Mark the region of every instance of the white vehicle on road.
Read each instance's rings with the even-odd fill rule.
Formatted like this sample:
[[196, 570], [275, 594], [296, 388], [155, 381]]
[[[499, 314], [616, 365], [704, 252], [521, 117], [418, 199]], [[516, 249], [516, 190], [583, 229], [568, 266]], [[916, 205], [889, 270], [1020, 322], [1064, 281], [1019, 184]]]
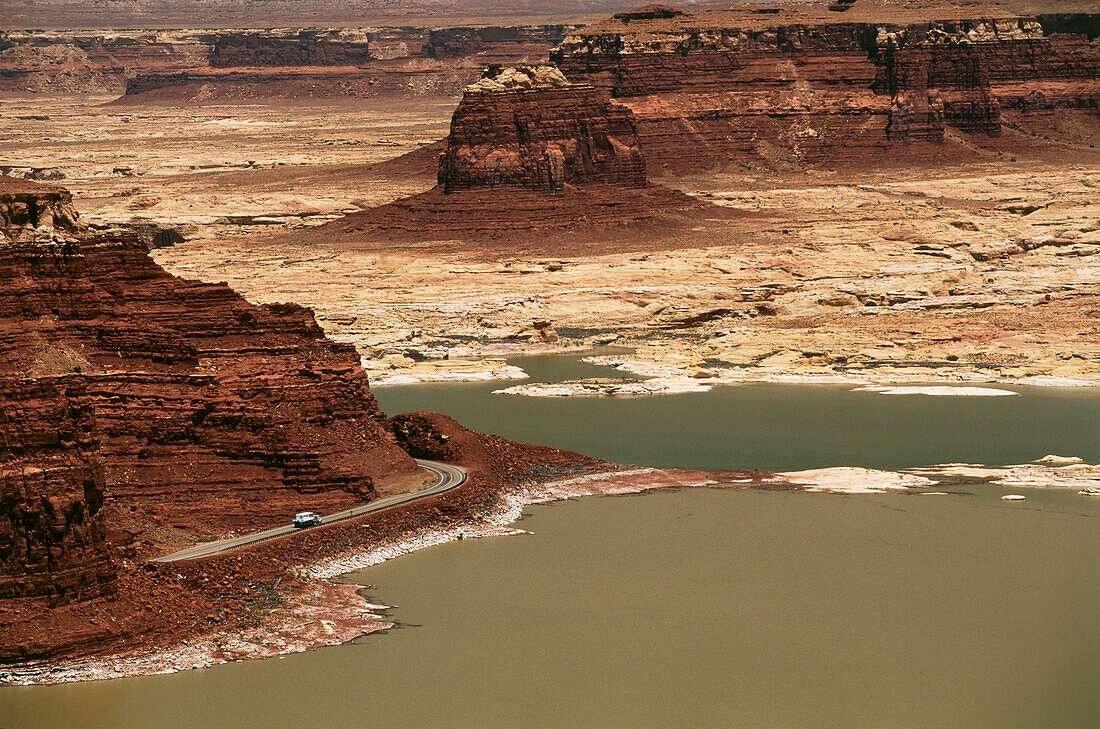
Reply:
[[294, 517], [291, 524], [297, 529], [312, 527], [321, 524], [321, 518], [317, 513], [307, 511], [298, 513]]
[[457, 488], [466, 482], [467, 474], [463, 468], [428, 460], [414, 459], [419, 466], [435, 474], [437, 478], [436, 483], [426, 489], [409, 493], [398, 494], [321, 516], [313, 512], [299, 512], [289, 523], [252, 533], [212, 542], [201, 543], [174, 553], [154, 558], [150, 561], [161, 563], [200, 558], [250, 546], [268, 540], [289, 536], [305, 528], [323, 525], [329, 525], [398, 507], [426, 498], [438, 495]]

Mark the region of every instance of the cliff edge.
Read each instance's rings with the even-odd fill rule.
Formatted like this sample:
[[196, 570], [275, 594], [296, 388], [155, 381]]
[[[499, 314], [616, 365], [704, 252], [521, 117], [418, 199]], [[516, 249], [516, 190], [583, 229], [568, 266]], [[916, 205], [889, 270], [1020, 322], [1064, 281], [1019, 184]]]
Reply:
[[[634, 112], [640, 147], [653, 167], [685, 172], [725, 165], [765, 164], [772, 167], [867, 165], [973, 154], [975, 147], [1007, 152], [1030, 141], [1095, 144], [1100, 110], [1100, 15], [1094, 12], [1058, 12], [1053, 4], [1022, 14], [997, 4], [860, 2], [837, 13], [820, 6], [733, 7], [727, 10], [674, 10], [669, 8], [622, 13], [569, 35], [551, 54], [551, 60], [572, 80], [597, 86]], [[1061, 139], [1060, 130], [1068, 118], [1093, 131], [1090, 139]], [[1012, 139], [996, 140], [1006, 128], [1013, 131]], [[965, 143], [955, 141], [958, 134], [971, 135]]]
[[439, 161], [439, 181], [445, 191], [511, 185], [547, 191], [560, 191], [564, 186], [594, 182], [640, 188], [646, 184], [645, 167], [630, 109], [611, 102], [607, 93], [589, 84], [573, 84], [554, 66], [491, 66], [476, 83], [466, 86], [462, 100], [453, 115], [447, 147]]

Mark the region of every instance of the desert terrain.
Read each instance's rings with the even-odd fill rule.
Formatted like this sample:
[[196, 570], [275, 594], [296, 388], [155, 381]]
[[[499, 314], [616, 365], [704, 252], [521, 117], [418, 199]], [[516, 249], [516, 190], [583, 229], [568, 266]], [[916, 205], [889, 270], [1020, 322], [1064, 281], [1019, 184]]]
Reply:
[[1100, 374], [1096, 280], [1100, 274], [1100, 166], [1088, 120], [1065, 119], [1067, 138], [1044, 144], [1024, 131], [1008, 129], [993, 143], [956, 132], [930, 159], [883, 157], [871, 168], [766, 169], [750, 161], [741, 169], [656, 179], [737, 214], [704, 218], [658, 237], [573, 230], [566, 236], [513, 236], [499, 240], [393, 240], [384, 232], [339, 240], [313, 232], [318, 224], [427, 189], [434, 180], [431, 142], [445, 135], [455, 100], [430, 98], [347, 108], [289, 105], [117, 107], [105, 96], [57, 98], [42, 121], [37, 97], [9, 98], [5, 146], [22, 165], [60, 175], [92, 225], [145, 224], [177, 230], [185, 240], [152, 253], [173, 274], [227, 283], [257, 304], [293, 300], [311, 307], [328, 335], [358, 347], [374, 380], [451, 378], [504, 369], [499, 356], [615, 342], [636, 348], [630, 359], [640, 371], [705, 381], [824, 378], [890, 382], [944, 380], [1095, 380]]
[[[81, 668], [83, 657], [143, 649], [127, 676], [339, 643], [387, 624], [365, 600], [319, 579], [442, 540], [504, 532], [525, 502], [698, 484], [829, 490], [816, 475], [632, 471], [577, 454], [472, 432], [444, 415], [382, 413], [369, 388], [411, 382], [499, 379], [526, 395], [662, 394], [748, 381], [895, 384], [1003, 383], [1066, 386], [1100, 385], [1100, 32], [1093, 4], [854, 1], [712, 9], [651, 7], [626, 12], [604, 3], [563, 3], [519, 14], [512, 8], [361, 3], [366, 20], [325, 5], [272, 4], [267, 23], [252, 2], [228, 2], [219, 27], [208, 27], [190, 4], [137, 3], [128, 23], [109, 5], [87, 16], [61, 2], [19, 3], [0, 39], [0, 278], [0, 416], [0, 632], [3, 662], [33, 662], [13, 683], [110, 676], [111, 661]], [[182, 547], [283, 523], [296, 509], [339, 510], [424, 486], [414, 457], [457, 463], [471, 474], [460, 490], [353, 523], [169, 569], [145, 561]], [[507, 359], [520, 353], [591, 352], [609, 376], [541, 389]], [[290, 602], [268, 633], [227, 649], [221, 638], [263, 627], [267, 609]], [[42, 8], [58, 10], [52, 29], [34, 29]], [[150, 655], [199, 637], [196, 651]], [[338, 626], [324, 634], [299, 629], [314, 619]], [[52, 679], [48, 661], [70, 660]], [[269, 27], [293, 16], [301, 27]]]

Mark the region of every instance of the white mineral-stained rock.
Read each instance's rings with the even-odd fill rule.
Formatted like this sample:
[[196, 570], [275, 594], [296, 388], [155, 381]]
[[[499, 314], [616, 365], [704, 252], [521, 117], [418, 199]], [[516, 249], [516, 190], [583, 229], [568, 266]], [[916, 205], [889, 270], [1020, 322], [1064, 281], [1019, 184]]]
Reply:
[[970, 478], [986, 480], [990, 483], [1008, 487], [1049, 488], [1074, 489], [1080, 491], [1100, 487], [1100, 465], [1087, 464], [1075, 457], [1046, 456], [1035, 463], [1010, 465], [1001, 467], [966, 464], [946, 464], [905, 470], [906, 472], [934, 478]]
[[946, 386], [890, 386], [870, 385], [854, 388], [853, 391], [862, 391], [875, 392], [886, 395], [915, 395], [938, 396], [962, 396], [985, 397], [1020, 395], [1013, 391], [994, 388]]
[[1061, 378], [1057, 377], [1027, 376], [1013, 379], [1010, 384], [1058, 387], [1094, 387], [1100, 385], [1100, 381], [1093, 379]]
[[399, 369], [385, 369], [387, 363], [364, 358], [362, 362], [369, 374], [371, 386], [411, 384], [435, 382], [463, 382], [520, 379], [529, 377], [525, 371], [500, 359], [468, 360], [432, 360], [414, 363]]
[[951, 463], [927, 467], [906, 469], [906, 472], [910, 473], [949, 478], [992, 479], [1002, 474], [1004, 470], [976, 464]]
[[802, 486], [809, 491], [856, 494], [881, 493], [892, 490], [903, 490], [930, 486], [937, 483], [929, 478], [910, 473], [895, 472], [853, 467], [833, 467], [775, 474], [793, 484]]
[[708, 391], [712, 386], [699, 381], [685, 378], [666, 379], [660, 378], [641, 381], [601, 379], [578, 380], [555, 383], [536, 383], [519, 385], [495, 391], [494, 394], [522, 395], [532, 397], [605, 396], [632, 396], [662, 394], [673, 394]]
[[1034, 463], [1042, 464], [1059, 465], [1079, 464], [1083, 463], [1083, 459], [1073, 456], [1060, 456], [1052, 454], [1047, 455], [1035, 460]]

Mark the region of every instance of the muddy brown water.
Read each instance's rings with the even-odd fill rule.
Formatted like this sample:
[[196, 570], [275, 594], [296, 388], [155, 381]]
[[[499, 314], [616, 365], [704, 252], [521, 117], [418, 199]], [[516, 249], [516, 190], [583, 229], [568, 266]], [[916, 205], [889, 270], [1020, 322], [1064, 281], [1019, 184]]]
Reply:
[[[0, 688], [0, 727], [644, 727], [1081, 728], [1100, 726], [1100, 501], [1063, 490], [1013, 489], [1028, 500], [1005, 503], [1003, 487], [970, 484], [944, 496], [906, 494], [840, 495], [699, 489], [572, 501], [529, 508], [519, 525], [531, 535], [451, 543], [415, 553], [349, 576], [374, 600], [397, 606], [387, 612], [402, 627], [342, 646], [170, 675], [54, 686]], [[432, 406], [481, 428], [652, 465], [743, 466], [778, 469], [833, 465], [909, 466], [950, 460], [1013, 464], [1053, 452], [1099, 461], [1100, 396], [1089, 391], [1019, 388], [1021, 397], [973, 398], [890, 397], [840, 388], [755, 385], [707, 393], [634, 399], [537, 401], [488, 395], [492, 387], [482, 384], [377, 389], [386, 410]], [[521, 362], [541, 378], [572, 377], [587, 367], [568, 359]]]

